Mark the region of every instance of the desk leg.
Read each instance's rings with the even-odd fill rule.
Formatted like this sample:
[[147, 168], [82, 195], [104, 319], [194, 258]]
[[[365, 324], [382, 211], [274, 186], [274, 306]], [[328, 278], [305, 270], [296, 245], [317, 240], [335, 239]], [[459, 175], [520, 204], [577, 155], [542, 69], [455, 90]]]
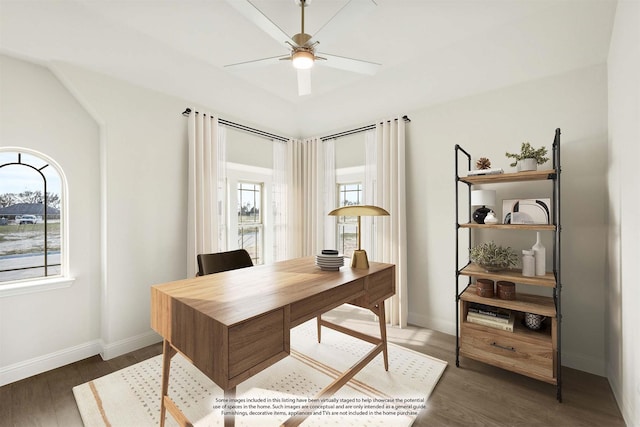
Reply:
[[161, 404], [160, 427], [164, 427], [165, 422], [166, 410], [165, 397], [168, 396], [168, 387], [170, 371], [170, 366], [172, 357], [176, 354], [176, 350], [170, 345], [169, 341], [165, 339], [163, 343], [163, 353], [162, 376]]
[[[224, 397], [226, 402], [232, 402], [236, 397], [236, 387], [232, 388], [224, 391]], [[234, 427], [235, 425], [235, 416], [233, 415], [225, 415], [224, 418], [224, 427]]]
[[386, 371], [389, 371], [388, 364], [388, 352], [387, 347], [386, 324], [386, 320], [384, 300], [376, 306], [380, 329], [381, 339], [383, 343], [383, 350], [384, 366]]

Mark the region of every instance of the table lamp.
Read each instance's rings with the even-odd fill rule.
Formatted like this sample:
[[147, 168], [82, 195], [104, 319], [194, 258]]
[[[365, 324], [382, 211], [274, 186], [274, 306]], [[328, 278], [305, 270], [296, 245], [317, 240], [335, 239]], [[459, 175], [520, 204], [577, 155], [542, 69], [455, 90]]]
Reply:
[[479, 224], [484, 224], [484, 220], [490, 210], [490, 209], [485, 206], [491, 206], [495, 205], [496, 194], [496, 190], [473, 190], [471, 193], [471, 206], [482, 206], [474, 211], [472, 216], [474, 221]]
[[365, 250], [361, 249], [361, 216], [389, 216], [390, 214], [384, 209], [376, 206], [368, 205], [352, 205], [338, 208], [331, 211], [328, 215], [333, 216], [357, 216], [357, 248], [354, 252], [352, 257], [351, 268], [357, 268], [368, 269], [369, 265], [367, 255]]

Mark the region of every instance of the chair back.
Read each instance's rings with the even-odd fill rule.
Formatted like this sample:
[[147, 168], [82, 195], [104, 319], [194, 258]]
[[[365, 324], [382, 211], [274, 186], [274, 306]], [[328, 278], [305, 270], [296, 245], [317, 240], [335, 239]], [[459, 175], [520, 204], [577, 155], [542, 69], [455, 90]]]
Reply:
[[198, 268], [199, 270], [197, 275], [201, 276], [231, 270], [253, 266], [253, 262], [248, 252], [244, 249], [239, 249], [230, 251], [206, 254], [198, 254], [197, 257]]

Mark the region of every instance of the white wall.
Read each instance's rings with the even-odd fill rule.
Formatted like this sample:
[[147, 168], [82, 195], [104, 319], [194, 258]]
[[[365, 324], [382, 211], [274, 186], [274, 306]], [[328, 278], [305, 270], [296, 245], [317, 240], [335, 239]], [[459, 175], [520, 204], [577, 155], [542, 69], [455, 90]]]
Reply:
[[150, 330], [150, 285], [183, 278], [186, 274], [186, 208], [187, 152], [186, 119], [179, 115], [186, 105], [184, 101], [134, 86], [82, 69], [63, 64], [55, 64], [56, 74], [101, 124], [102, 220], [103, 257], [101, 334], [103, 357], [109, 358], [157, 341], [159, 337]]
[[638, 287], [637, 265], [640, 258], [640, 229], [638, 225], [640, 218], [640, 180], [638, 176], [638, 164], [640, 133], [640, 4], [635, 1], [619, 1], [617, 8], [608, 61], [609, 127], [609, 168], [608, 239], [607, 346], [607, 375], [626, 422], [631, 426], [640, 426], [640, 341], [638, 305], [640, 298]]
[[74, 98], [47, 69], [0, 54], [0, 146], [15, 146], [36, 150], [55, 160], [61, 167], [68, 180], [69, 258], [71, 276], [76, 277], [71, 287], [0, 298], [0, 385], [37, 373], [98, 353], [99, 348], [100, 244], [100, 197], [99, 130], [97, 124]]
[[[601, 65], [510, 87], [409, 113], [412, 122], [408, 127], [407, 160], [407, 176], [409, 315], [409, 322], [450, 333], [455, 334], [454, 147], [457, 143], [472, 154], [474, 163], [481, 156], [490, 158], [493, 166], [511, 170], [504, 151], [517, 152], [522, 141], [529, 141], [536, 147], [544, 145], [550, 150], [556, 128], [562, 128], [562, 261], [563, 293], [562, 364], [603, 376], [604, 372], [604, 319], [606, 231], [605, 220], [607, 156], [607, 121], [606, 68]], [[499, 192], [497, 198], [539, 197], [543, 191], [551, 191], [547, 182], [528, 186], [513, 186]], [[531, 247], [535, 242], [535, 232], [518, 234], [503, 231], [494, 238], [504, 239], [517, 250]], [[551, 240], [544, 243], [551, 263]]]

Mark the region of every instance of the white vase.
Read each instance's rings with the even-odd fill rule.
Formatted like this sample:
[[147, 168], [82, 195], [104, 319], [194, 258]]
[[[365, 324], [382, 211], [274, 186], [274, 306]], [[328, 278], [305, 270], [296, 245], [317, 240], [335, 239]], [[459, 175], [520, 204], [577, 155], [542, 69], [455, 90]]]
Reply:
[[541, 241], [541, 233], [537, 231], [537, 238], [536, 242], [532, 248], [534, 252], [535, 264], [535, 272], [536, 276], [544, 276], [546, 273], [546, 267], [545, 263], [546, 261], [546, 250]]
[[487, 215], [484, 220], [484, 224], [496, 224], [498, 223], [498, 219], [497, 219], [493, 210], [492, 210], [488, 212]]
[[533, 171], [537, 170], [537, 160], [534, 158], [526, 158], [518, 161], [518, 165], [519, 171]]

